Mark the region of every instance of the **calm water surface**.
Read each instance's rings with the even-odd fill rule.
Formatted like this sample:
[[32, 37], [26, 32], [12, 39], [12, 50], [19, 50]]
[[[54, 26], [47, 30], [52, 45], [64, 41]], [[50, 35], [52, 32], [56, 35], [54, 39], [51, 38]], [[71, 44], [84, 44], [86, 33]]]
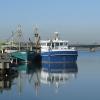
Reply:
[[[81, 51], [79, 54], [77, 62], [77, 64], [68, 64], [58, 65], [60, 64], [50, 65], [51, 66], [58, 66], [59, 68], [58, 70], [54, 69], [50, 69], [48, 70], [44, 68], [45, 69], [36, 66], [38, 65], [29, 66], [25, 65], [20, 65], [18, 68], [18, 73], [17, 71], [8, 76], [7, 78], [3, 76], [0, 76], [0, 100], [100, 100], [100, 53], [99, 51], [95, 52]], [[42, 67], [45, 66], [50, 66], [48, 65], [41, 65]], [[64, 67], [62, 68], [64, 69], [60, 69], [60, 66]]]

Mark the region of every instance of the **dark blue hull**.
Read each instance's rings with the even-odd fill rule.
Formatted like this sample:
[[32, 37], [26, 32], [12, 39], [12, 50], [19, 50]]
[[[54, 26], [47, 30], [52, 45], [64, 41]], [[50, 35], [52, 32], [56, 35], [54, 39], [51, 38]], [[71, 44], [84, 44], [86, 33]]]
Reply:
[[62, 63], [71, 62], [76, 62], [77, 60], [78, 52], [76, 51], [49, 51], [51, 52], [47, 52], [41, 53], [42, 62], [62, 62], [60, 63], [64, 62]]

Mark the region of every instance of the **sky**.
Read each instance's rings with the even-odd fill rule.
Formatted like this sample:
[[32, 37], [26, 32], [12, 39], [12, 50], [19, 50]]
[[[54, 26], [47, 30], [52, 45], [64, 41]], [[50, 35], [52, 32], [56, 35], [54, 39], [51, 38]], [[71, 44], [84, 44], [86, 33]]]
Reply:
[[42, 39], [45, 39], [52, 36], [55, 31], [59, 32], [60, 35], [62, 39], [65, 39], [71, 41], [69, 42], [78, 43], [89, 43], [100, 42], [100, 0], [0, 0], [0, 39], [6, 39], [10, 37], [12, 31], [16, 31], [17, 26], [20, 24], [22, 27], [23, 37], [26, 39], [30, 38], [29, 37], [33, 38], [34, 36], [34, 30], [33, 32], [34, 26], [37, 26], [39, 30], [40, 35]]

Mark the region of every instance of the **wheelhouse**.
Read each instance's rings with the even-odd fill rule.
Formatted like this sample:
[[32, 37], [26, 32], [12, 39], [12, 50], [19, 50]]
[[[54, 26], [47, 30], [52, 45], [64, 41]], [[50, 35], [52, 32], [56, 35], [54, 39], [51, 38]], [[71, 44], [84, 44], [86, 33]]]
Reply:
[[49, 47], [53, 49], [57, 49], [61, 47], [68, 47], [68, 41], [60, 40], [56, 41], [58, 40], [49, 40], [45, 41], [41, 41], [41, 47], [46, 47], [44, 48], [48, 47], [47, 48]]

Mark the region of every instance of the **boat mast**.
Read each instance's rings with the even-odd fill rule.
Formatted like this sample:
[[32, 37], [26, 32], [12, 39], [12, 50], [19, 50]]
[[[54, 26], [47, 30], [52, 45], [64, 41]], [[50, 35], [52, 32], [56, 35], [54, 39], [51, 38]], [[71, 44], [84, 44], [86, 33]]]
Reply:
[[59, 39], [59, 32], [54, 32], [54, 39], [57, 40]]
[[36, 26], [34, 29], [34, 33], [35, 41], [34, 42], [35, 46], [34, 44], [36, 52], [39, 53], [40, 51], [40, 36], [38, 30], [38, 28]]
[[21, 42], [22, 32], [21, 25], [18, 25], [17, 30], [17, 34], [18, 44], [19, 52], [21, 48]]
[[14, 32], [12, 30], [12, 35], [11, 44], [12, 48], [14, 45], [14, 39], [13, 35], [14, 37]]

